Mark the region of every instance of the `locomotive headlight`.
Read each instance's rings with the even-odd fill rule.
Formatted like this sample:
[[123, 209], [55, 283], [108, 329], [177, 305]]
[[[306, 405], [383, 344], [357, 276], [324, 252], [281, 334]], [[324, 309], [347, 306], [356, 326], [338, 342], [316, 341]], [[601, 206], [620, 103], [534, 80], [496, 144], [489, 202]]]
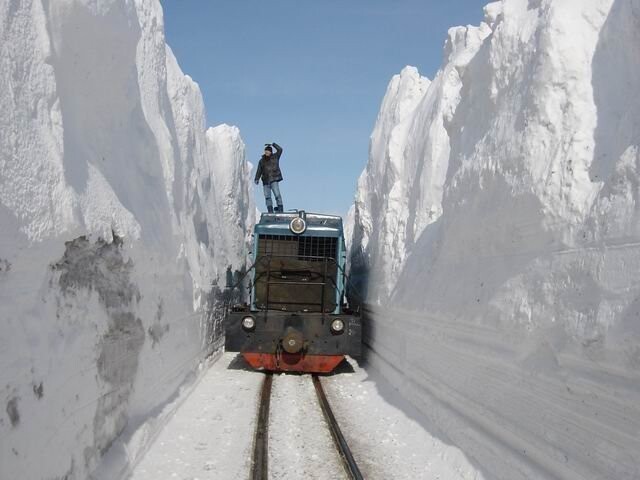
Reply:
[[343, 320], [339, 319], [336, 319], [332, 321], [331, 326], [331, 330], [335, 333], [340, 333], [344, 331], [345, 325]]
[[306, 229], [306, 223], [304, 219], [300, 217], [295, 217], [290, 223], [290, 229], [293, 233], [298, 234], [303, 234]]
[[243, 318], [241, 323], [244, 330], [249, 331], [253, 330], [255, 327], [255, 320], [252, 316], [248, 316]]

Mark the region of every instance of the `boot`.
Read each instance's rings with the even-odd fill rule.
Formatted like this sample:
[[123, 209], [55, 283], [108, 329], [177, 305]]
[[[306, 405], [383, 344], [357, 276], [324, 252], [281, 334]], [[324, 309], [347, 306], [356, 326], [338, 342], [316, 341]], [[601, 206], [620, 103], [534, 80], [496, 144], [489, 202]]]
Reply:
[[272, 206], [268, 206], [267, 209], [268, 209], [268, 213], [274, 213], [274, 210]]
[[282, 205], [278, 205], [275, 209], [275, 212], [278, 213], [282, 213], [283, 211], [283, 207]]

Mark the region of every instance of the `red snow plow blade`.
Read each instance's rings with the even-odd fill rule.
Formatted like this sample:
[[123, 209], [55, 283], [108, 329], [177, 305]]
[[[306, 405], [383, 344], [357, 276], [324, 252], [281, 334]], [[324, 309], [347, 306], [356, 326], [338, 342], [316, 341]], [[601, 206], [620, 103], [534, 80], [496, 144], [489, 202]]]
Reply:
[[336, 366], [342, 362], [344, 355], [306, 355], [299, 353], [293, 353], [282, 352], [277, 355], [273, 354], [253, 353], [243, 352], [242, 354], [245, 360], [255, 369], [262, 369], [268, 371], [285, 371], [315, 373], [329, 373], [334, 370]]

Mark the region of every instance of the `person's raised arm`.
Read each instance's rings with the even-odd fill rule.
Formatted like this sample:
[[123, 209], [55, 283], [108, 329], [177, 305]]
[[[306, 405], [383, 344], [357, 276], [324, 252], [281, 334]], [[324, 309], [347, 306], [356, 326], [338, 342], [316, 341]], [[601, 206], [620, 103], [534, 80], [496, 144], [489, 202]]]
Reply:
[[272, 142], [272, 146], [276, 149], [276, 154], [278, 157], [278, 159], [281, 155], [283, 151], [283, 148], [276, 143], [274, 142]]

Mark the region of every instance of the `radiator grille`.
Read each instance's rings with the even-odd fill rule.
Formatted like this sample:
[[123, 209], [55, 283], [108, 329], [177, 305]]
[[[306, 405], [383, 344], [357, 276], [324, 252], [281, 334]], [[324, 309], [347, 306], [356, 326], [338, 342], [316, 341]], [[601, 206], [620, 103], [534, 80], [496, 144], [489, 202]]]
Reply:
[[338, 267], [336, 261], [338, 238], [322, 237], [260, 234], [257, 239], [258, 243], [255, 271], [255, 305], [261, 309], [273, 309], [289, 311], [320, 312], [333, 312], [336, 307], [336, 284], [338, 276]]
[[337, 243], [337, 238], [333, 237], [318, 237], [286, 235], [259, 235], [258, 256], [270, 255], [277, 256], [296, 256], [300, 259], [312, 261], [323, 261], [324, 258], [336, 259]]

